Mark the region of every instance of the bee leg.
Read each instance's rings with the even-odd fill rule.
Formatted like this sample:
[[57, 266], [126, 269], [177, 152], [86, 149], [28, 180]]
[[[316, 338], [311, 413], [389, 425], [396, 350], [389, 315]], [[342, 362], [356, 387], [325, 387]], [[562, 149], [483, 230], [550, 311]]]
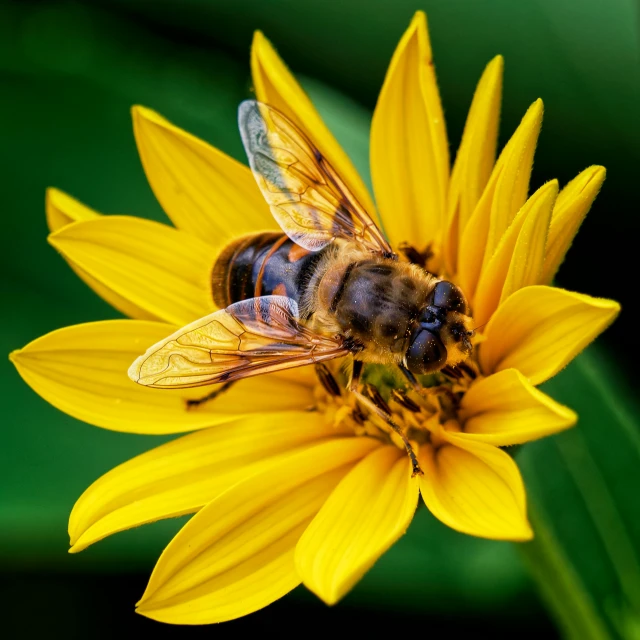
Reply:
[[361, 375], [363, 370], [363, 362], [358, 360], [353, 360], [350, 382], [349, 383], [349, 390], [353, 392], [357, 392], [360, 384]]
[[235, 381], [231, 381], [225, 383], [208, 394], [203, 397], [196, 399], [190, 399], [186, 400], [186, 405], [188, 410], [194, 408], [214, 399], [227, 390], [233, 385]]
[[315, 367], [318, 378], [325, 390], [331, 395], [336, 396], [340, 396], [341, 394], [340, 386], [333, 375], [324, 363], [317, 363]]
[[[353, 391], [354, 396], [369, 410], [383, 420], [393, 431], [399, 435], [404, 445], [412, 464], [412, 477], [423, 474], [415, 453], [411, 444], [402, 430], [393, 420], [389, 412], [377, 404], [377, 396], [375, 401], [357, 391]], [[375, 391], [379, 397], [379, 393], [376, 388]], [[384, 402], [384, 405], [388, 410], [388, 406]]]
[[409, 261], [409, 262], [424, 267], [432, 256], [433, 258], [433, 252], [429, 245], [424, 251], [420, 251], [407, 243], [400, 243], [399, 249]]
[[398, 364], [398, 368], [399, 368], [401, 372], [410, 384], [415, 391], [419, 392], [422, 390], [422, 386], [411, 371], [402, 364]]

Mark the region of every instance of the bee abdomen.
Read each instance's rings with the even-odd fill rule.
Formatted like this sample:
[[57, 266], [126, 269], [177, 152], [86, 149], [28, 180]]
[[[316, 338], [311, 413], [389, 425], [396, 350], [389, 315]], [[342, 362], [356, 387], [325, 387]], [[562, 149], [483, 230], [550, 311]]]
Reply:
[[314, 266], [321, 257], [322, 252], [311, 252], [298, 246], [285, 235], [277, 232], [265, 232], [236, 239], [226, 247], [215, 262], [212, 272], [212, 293], [215, 304], [222, 309], [230, 304], [253, 297], [269, 295], [284, 295], [293, 299], [299, 303]]

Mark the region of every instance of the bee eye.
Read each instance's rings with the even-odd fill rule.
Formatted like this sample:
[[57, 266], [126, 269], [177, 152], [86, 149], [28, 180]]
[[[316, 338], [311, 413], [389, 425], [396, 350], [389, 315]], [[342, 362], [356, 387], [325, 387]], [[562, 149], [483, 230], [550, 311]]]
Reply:
[[433, 372], [439, 370], [445, 364], [447, 357], [447, 351], [442, 342], [435, 334], [425, 329], [421, 329], [413, 334], [409, 348], [406, 354], [406, 364], [408, 369], [415, 374], [423, 374]]
[[440, 281], [435, 285], [433, 296], [433, 305], [439, 307], [449, 310], [459, 312], [466, 315], [468, 312], [467, 302], [460, 288], [448, 281]]

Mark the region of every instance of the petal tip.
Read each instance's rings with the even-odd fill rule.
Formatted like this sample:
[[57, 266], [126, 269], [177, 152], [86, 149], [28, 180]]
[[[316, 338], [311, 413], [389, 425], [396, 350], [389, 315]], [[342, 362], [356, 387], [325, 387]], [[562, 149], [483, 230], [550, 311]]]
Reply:
[[45, 203], [53, 202], [57, 200], [66, 195], [64, 192], [53, 186], [50, 186], [45, 189]]
[[152, 614], [151, 610], [150, 610], [143, 606], [140, 606], [140, 604], [136, 604], [135, 609], [135, 613], [153, 620], [158, 620], [158, 618]]
[[417, 10], [414, 14], [411, 22], [412, 26], [422, 27], [422, 26], [426, 27], [427, 19], [426, 12], [423, 10]]
[[594, 298], [594, 306], [598, 306], [605, 312], [606, 312], [611, 322], [618, 316], [622, 309], [621, 304], [617, 301], [611, 299], [603, 298]]
[[321, 585], [313, 584], [312, 586], [303, 580], [303, 585], [318, 597], [326, 605], [331, 607], [337, 604], [346, 594], [348, 590], [343, 593], [338, 591], [335, 586]]
[[544, 104], [542, 99], [539, 98], [533, 102], [528, 109], [524, 117], [528, 116], [533, 119], [537, 123], [541, 122], [544, 112]]
[[325, 596], [319, 596], [327, 606], [332, 606], [336, 605], [341, 599], [343, 597], [339, 594], [335, 593], [336, 594], [329, 594]]
[[273, 54], [277, 55], [271, 42], [270, 41], [261, 30], [254, 30], [251, 46], [251, 62], [253, 65], [260, 64], [269, 64], [266, 60], [269, 56], [269, 54]]
[[567, 429], [572, 427], [576, 425], [579, 419], [579, 417], [577, 413], [568, 407], [564, 407], [563, 417], [566, 419], [565, 426]]
[[146, 605], [148, 605], [150, 600], [152, 599], [152, 595], [149, 591], [148, 585], [144, 592], [140, 598], [135, 604], [136, 609], [142, 609], [147, 608]]
[[534, 537], [534, 533], [530, 525], [527, 520], [521, 532], [519, 532], [511, 539], [515, 542], [526, 542], [531, 541]]
[[253, 36], [252, 42], [252, 46], [259, 46], [269, 42], [268, 40], [262, 31], [258, 29], [254, 31]]
[[500, 53], [491, 59], [487, 64], [483, 75], [486, 74], [494, 78], [501, 79], [504, 71], [504, 58]]
[[131, 113], [134, 123], [142, 121], [147, 121], [152, 122], [158, 124], [163, 124], [163, 119], [158, 113], [151, 109], [147, 107], [140, 105], [135, 104], [131, 108]]
[[135, 613], [155, 621], [167, 624], [191, 624], [181, 621], [177, 622], [169, 616], [163, 614], [164, 609], [160, 608], [158, 609], [148, 608], [145, 606], [137, 606], [135, 609]]
[[164, 129], [174, 130], [175, 126], [160, 114], [152, 109], [141, 105], [132, 105], [131, 110], [132, 118], [134, 126], [134, 131], [137, 135], [137, 128], [142, 125], [147, 124], [155, 125]]
[[65, 227], [52, 231], [48, 234], [46, 239], [48, 244], [55, 248], [57, 250], [61, 252], [60, 245], [60, 237]]
[[[69, 544], [68, 554], [76, 554], [85, 549], [87, 545], [82, 545], [78, 544], [84, 532], [76, 526], [72, 524], [71, 519], [68, 526]], [[72, 510], [71, 518], [73, 518], [73, 512]]]

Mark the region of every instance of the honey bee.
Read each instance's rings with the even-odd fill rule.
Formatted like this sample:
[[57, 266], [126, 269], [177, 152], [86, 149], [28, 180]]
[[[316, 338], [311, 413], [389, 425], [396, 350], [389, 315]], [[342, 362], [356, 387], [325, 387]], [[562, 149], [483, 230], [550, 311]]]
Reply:
[[[188, 325], [152, 347], [129, 367], [129, 377], [137, 383], [154, 388], [181, 388], [233, 381], [250, 376], [326, 361], [351, 354], [354, 362], [351, 389], [356, 393], [363, 362], [395, 365], [415, 384], [415, 376], [458, 364], [471, 354], [471, 329], [467, 303], [461, 290], [451, 282], [441, 280], [417, 264], [398, 258], [379, 228], [326, 159], [288, 117], [264, 103], [248, 100], [239, 106], [239, 127], [250, 166], [271, 212], [284, 233], [264, 232], [236, 239], [218, 257], [212, 269], [212, 296], [219, 310]], [[414, 470], [419, 470], [413, 454]]]

